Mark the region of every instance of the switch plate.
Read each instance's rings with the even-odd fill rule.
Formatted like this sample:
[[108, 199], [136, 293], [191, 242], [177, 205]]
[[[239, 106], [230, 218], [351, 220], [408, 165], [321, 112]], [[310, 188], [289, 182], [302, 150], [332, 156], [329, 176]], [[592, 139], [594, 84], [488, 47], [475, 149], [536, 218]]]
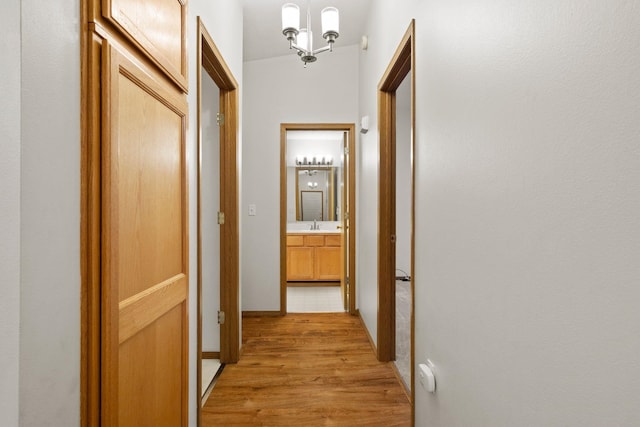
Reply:
[[256, 205], [254, 204], [249, 204], [249, 216], [256, 216], [257, 214]]

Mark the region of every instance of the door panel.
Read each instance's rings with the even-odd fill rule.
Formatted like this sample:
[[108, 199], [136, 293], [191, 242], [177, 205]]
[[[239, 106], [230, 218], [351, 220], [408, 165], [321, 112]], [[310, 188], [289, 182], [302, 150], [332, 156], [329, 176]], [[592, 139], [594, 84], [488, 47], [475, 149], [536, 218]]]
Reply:
[[342, 251], [341, 247], [317, 247], [315, 250], [315, 276], [316, 280], [325, 280], [327, 281], [340, 280], [343, 267]]
[[287, 275], [288, 279], [293, 281], [298, 280], [312, 280], [314, 276], [314, 248], [310, 247], [291, 247], [287, 249]]
[[187, 198], [185, 148], [186, 103], [183, 97], [175, 97], [151, 78], [140, 65], [133, 63], [105, 41], [103, 53], [103, 195], [103, 362], [102, 366], [103, 402], [102, 414], [105, 425], [134, 426], [186, 426], [188, 419], [187, 401], [188, 365], [188, 321], [187, 312], [188, 290], [187, 263], [188, 257]]
[[129, 0], [103, 0], [103, 16], [132, 41], [140, 45], [150, 59], [157, 63], [183, 90], [187, 91], [186, 34], [186, 0], [155, 0], [151, 1]]
[[119, 366], [119, 422], [120, 427], [127, 425], [169, 427], [181, 425], [181, 377], [172, 373], [181, 371], [181, 344], [183, 340], [181, 322], [184, 313], [184, 307], [180, 305], [171, 309], [153, 323], [120, 345]]

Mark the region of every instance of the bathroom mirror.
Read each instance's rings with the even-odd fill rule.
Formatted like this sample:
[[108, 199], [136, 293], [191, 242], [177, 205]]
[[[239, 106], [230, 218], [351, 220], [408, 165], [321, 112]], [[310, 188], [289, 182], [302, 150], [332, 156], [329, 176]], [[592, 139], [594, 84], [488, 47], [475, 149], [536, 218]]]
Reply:
[[286, 149], [287, 201], [286, 205], [287, 213], [287, 223], [318, 221], [339, 221], [340, 217], [342, 198], [342, 161], [343, 131], [288, 131]]
[[338, 221], [339, 200], [337, 192], [335, 190], [335, 184], [337, 180], [337, 168], [333, 167], [324, 167], [320, 168], [308, 167], [295, 167], [295, 174], [296, 182], [292, 184], [296, 191], [296, 221]]

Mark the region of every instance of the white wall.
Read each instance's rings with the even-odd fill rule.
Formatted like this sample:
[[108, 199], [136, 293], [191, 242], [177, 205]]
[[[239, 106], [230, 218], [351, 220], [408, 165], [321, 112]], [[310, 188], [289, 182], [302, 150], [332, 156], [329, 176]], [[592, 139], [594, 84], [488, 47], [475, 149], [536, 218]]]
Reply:
[[[189, 388], [190, 408], [190, 426], [196, 426], [197, 406], [196, 397], [200, 394], [196, 391], [197, 323], [196, 313], [197, 293], [197, 203], [196, 192], [197, 126], [197, 57], [196, 53], [197, 45], [197, 24], [196, 17], [201, 16], [204, 24], [221, 54], [241, 88], [243, 79], [242, 58], [242, 38], [243, 18], [241, 2], [234, 0], [190, 0], [188, 7], [188, 18], [189, 36], [187, 45], [189, 53], [189, 127], [187, 132], [188, 144], [190, 202], [189, 206], [190, 218], [190, 243], [189, 247], [190, 261], [189, 277], [190, 285], [189, 303], [190, 323], [190, 384]], [[242, 138], [240, 133], [238, 145], [242, 144]], [[242, 113], [239, 121], [242, 122]]]
[[[637, 398], [640, 394], [640, 310], [639, 265], [640, 241], [640, 150], [638, 145], [640, 100], [640, 16], [635, 2], [583, 0], [520, 2], [489, 0], [478, 2], [442, 0], [393, 2], [373, 0], [369, 26], [369, 51], [361, 55], [361, 112], [375, 117], [375, 87], [412, 17], [416, 17], [417, 153], [416, 272], [416, 361], [432, 360], [436, 367], [437, 393], [431, 396], [416, 386], [416, 426], [637, 426], [640, 422]], [[377, 137], [374, 125], [362, 145], [372, 148], [362, 155], [364, 177], [376, 177], [372, 161]], [[367, 282], [363, 264], [370, 266], [376, 258], [363, 258], [373, 225], [361, 220], [360, 283]], [[360, 192], [361, 211], [376, 201], [372, 188]]]
[[220, 226], [217, 222], [217, 214], [220, 210], [220, 129], [216, 121], [216, 115], [220, 110], [219, 103], [220, 90], [203, 68], [202, 73], [202, 81], [201, 132], [202, 136], [201, 181], [201, 221], [202, 233], [201, 237], [202, 253], [202, 350], [210, 352], [220, 352], [220, 330], [217, 313], [220, 308]]
[[79, 1], [71, 0], [44, 3], [34, 0], [22, 0], [22, 43], [21, 192], [21, 282], [20, 331], [20, 426], [59, 425], [71, 426], [79, 424], [80, 330], [80, 142], [80, 56]]
[[0, 80], [0, 92], [3, 98], [0, 104], [0, 197], [0, 273], [4, 283], [0, 287], [0, 362], [0, 410], [3, 421], [7, 427], [17, 426], [19, 419], [19, 333], [20, 311], [20, 116], [20, 78], [21, 70], [20, 55], [21, 51], [20, 34], [20, 0], [12, 0], [4, 3], [0, 17], [0, 65], [3, 71], [3, 76]]
[[396, 93], [396, 269], [400, 269], [403, 273], [396, 271], [396, 276], [406, 274], [411, 275], [411, 193], [412, 185], [411, 172], [411, 72], [402, 82]]
[[[241, 206], [242, 230], [242, 241], [243, 310], [253, 311], [280, 310], [280, 246], [279, 227], [280, 213], [280, 124], [284, 122], [295, 123], [355, 123], [357, 119], [357, 102], [358, 96], [357, 73], [358, 67], [357, 46], [335, 48], [333, 53], [321, 54], [317, 62], [305, 68], [297, 56], [293, 54], [281, 57], [244, 62], [243, 193]], [[257, 216], [248, 217], [247, 213], [249, 204], [256, 204]]]

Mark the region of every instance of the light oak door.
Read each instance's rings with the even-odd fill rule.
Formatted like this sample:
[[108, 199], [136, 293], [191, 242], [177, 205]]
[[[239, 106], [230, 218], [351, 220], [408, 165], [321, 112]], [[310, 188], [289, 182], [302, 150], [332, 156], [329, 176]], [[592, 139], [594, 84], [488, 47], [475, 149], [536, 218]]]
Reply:
[[147, 426], [162, 427], [188, 426], [188, 243], [187, 180], [185, 138], [187, 104], [184, 97], [153, 80], [141, 65], [133, 62], [105, 41], [103, 46], [102, 69], [102, 207], [102, 259], [103, 263], [102, 328], [102, 420], [105, 426]]

